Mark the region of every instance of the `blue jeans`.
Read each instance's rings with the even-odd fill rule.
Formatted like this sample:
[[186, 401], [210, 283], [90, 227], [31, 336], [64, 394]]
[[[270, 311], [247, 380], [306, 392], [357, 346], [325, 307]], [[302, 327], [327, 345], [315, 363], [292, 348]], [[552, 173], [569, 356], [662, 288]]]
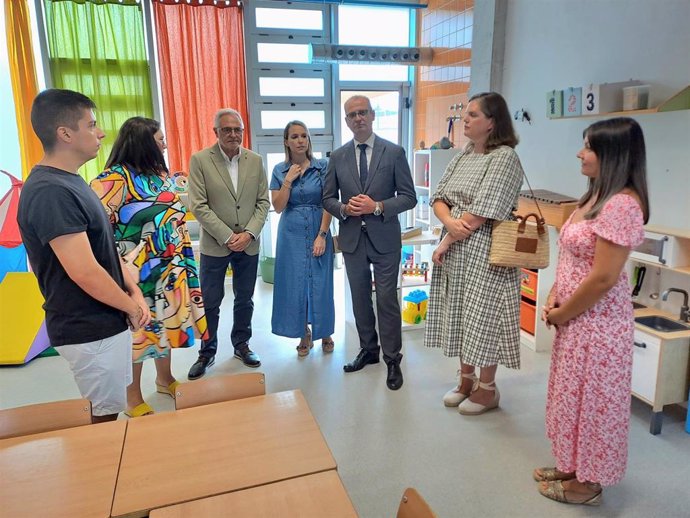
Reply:
[[251, 321], [253, 314], [254, 304], [252, 299], [257, 276], [258, 260], [258, 254], [251, 256], [243, 252], [231, 252], [228, 256], [217, 257], [200, 254], [200, 281], [204, 302], [205, 313], [207, 322], [209, 339], [202, 341], [199, 356], [208, 359], [216, 355], [218, 342], [217, 333], [218, 329], [220, 308], [224, 295], [224, 282], [228, 265], [232, 266], [233, 272], [232, 285], [234, 297], [233, 320], [233, 325], [231, 333], [231, 341], [235, 349], [248, 343], [252, 335]]

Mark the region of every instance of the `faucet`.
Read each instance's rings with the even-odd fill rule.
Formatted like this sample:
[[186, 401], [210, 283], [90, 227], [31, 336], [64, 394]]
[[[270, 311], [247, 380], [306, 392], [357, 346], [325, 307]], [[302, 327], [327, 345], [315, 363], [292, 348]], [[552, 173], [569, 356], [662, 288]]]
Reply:
[[686, 322], [690, 322], [690, 309], [688, 305], [689, 301], [688, 292], [685, 290], [673, 287], [666, 290], [662, 293], [662, 300], [665, 301], [667, 300], [670, 293], [673, 292], [681, 293], [683, 295], [684, 299], [683, 305], [681, 306], [679, 320]]

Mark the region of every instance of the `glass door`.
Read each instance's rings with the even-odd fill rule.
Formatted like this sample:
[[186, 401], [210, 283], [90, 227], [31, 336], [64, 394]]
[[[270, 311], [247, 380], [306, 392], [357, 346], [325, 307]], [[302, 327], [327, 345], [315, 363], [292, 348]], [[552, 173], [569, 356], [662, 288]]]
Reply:
[[375, 115], [373, 126], [374, 133], [383, 138], [402, 146], [402, 118], [401, 99], [402, 97], [400, 89], [378, 90], [367, 90], [341, 89], [339, 93], [341, 121], [340, 126], [341, 130], [340, 143], [341, 145], [346, 143], [352, 139], [352, 134], [343, 121], [345, 111], [344, 106], [348, 99], [356, 95], [364, 95], [370, 99]]

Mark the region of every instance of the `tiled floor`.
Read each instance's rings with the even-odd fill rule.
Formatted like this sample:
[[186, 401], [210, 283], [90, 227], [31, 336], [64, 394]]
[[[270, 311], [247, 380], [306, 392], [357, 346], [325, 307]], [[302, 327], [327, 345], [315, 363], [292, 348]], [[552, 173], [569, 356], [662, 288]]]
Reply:
[[[606, 490], [601, 508], [569, 506], [548, 501], [538, 494], [530, 473], [534, 467], [552, 464], [549, 444], [544, 435], [544, 404], [549, 355], [523, 350], [523, 367], [519, 372], [500, 368], [497, 379], [501, 390], [501, 408], [480, 417], [465, 417], [442, 405], [441, 397], [454, 383], [456, 360], [444, 358], [438, 350], [423, 349], [421, 330], [404, 333], [403, 368], [406, 383], [400, 391], [392, 392], [385, 387], [385, 363], [366, 367], [363, 371], [345, 375], [341, 366], [357, 353], [358, 343], [352, 329], [341, 321], [336, 323], [336, 352], [325, 356], [317, 345], [308, 357], [298, 360], [295, 349], [296, 341], [273, 336], [270, 331], [272, 287], [258, 280], [252, 346], [261, 357], [269, 392], [298, 388], [303, 391], [337, 461], [339, 472], [359, 514], [364, 518], [393, 517], [403, 490], [408, 486], [416, 487], [441, 517], [551, 517], [555, 516], [690, 517], [690, 436], [684, 432], [685, 411], [679, 407], [668, 408], [661, 436], [648, 434], [649, 407], [633, 399], [628, 474], [620, 485]], [[38, 359], [23, 367], [0, 367], [0, 408], [79, 396], [66, 362], [58, 357]], [[153, 363], [145, 363], [142, 385], [146, 399], [158, 411], [172, 411], [172, 400], [155, 392]], [[240, 361], [233, 359], [229, 339], [221, 340], [219, 355], [209, 374], [244, 372]], [[182, 380], [196, 357], [197, 348], [174, 351], [173, 371]], [[230, 337], [232, 295], [225, 300], [221, 321], [221, 336]], [[337, 315], [344, 315], [342, 288], [336, 293]], [[342, 287], [342, 271], [336, 271], [336, 286]], [[194, 436], [180, 439], [194, 441]]]

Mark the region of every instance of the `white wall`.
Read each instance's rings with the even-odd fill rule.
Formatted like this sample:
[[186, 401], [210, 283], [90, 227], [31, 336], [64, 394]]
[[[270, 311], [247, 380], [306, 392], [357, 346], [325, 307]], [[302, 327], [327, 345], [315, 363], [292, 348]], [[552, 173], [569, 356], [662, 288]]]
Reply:
[[[690, 0], [509, 0], [507, 15], [502, 93], [513, 111], [524, 107], [532, 116], [532, 124], [515, 122], [521, 141], [517, 149], [533, 187], [544, 188], [578, 197], [586, 188], [575, 154], [581, 147], [583, 130], [597, 119], [551, 120], [546, 118], [546, 91], [573, 86], [638, 79], [651, 85], [650, 105], [655, 106], [690, 83]], [[650, 223], [690, 229], [690, 110], [661, 114], [641, 115], [637, 117], [644, 131], [647, 145], [651, 214]]]

